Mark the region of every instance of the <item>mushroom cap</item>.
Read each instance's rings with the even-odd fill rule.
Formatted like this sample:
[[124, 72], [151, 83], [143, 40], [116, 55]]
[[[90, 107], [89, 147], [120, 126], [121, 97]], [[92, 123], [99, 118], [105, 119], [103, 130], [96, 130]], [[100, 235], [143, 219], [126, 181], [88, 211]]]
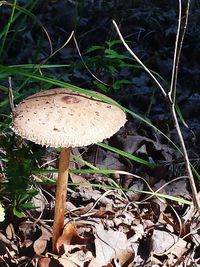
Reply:
[[[104, 139], [110, 137], [122, 127], [126, 121], [126, 115], [120, 108], [115, 105], [111, 105], [93, 97], [64, 88], [57, 88], [55, 89], [41, 91], [23, 100], [16, 108], [11, 127], [14, 132], [22, 137], [38, 144], [53, 147], [67, 147], [86, 146], [95, 143], [100, 142]], [[110, 101], [114, 102], [111, 98], [105, 97]], [[99, 95], [106, 97], [99, 93], [93, 92]]]

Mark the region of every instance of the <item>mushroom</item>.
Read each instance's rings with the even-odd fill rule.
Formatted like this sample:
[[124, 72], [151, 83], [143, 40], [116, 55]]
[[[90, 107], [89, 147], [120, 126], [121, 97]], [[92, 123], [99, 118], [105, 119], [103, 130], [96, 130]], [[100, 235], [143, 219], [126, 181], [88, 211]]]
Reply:
[[[62, 232], [64, 225], [64, 204], [66, 199], [68, 179], [69, 164], [71, 147], [85, 146], [99, 142], [106, 138], [110, 137], [122, 127], [126, 121], [126, 115], [116, 104], [112, 105], [93, 97], [64, 88], [57, 88], [39, 92], [25, 99], [16, 107], [11, 126], [11, 129], [18, 135], [37, 144], [53, 147], [61, 147], [58, 174], [56, 189], [55, 210], [54, 217], [52, 241], [53, 252], [56, 252], [56, 243]], [[113, 100], [101, 94], [92, 91], [94, 94], [103, 96], [110, 102], [115, 103]]]

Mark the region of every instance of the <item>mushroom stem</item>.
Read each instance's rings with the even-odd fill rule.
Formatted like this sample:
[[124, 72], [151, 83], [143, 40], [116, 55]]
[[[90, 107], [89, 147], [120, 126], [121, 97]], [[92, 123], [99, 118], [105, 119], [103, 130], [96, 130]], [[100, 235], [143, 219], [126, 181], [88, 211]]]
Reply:
[[69, 169], [70, 155], [71, 148], [62, 148], [60, 154], [58, 176], [56, 188], [55, 210], [54, 215], [53, 231], [52, 238], [52, 249], [55, 254], [57, 251], [56, 244], [58, 239], [61, 235], [64, 227], [64, 219], [65, 205], [67, 192], [68, 176]]

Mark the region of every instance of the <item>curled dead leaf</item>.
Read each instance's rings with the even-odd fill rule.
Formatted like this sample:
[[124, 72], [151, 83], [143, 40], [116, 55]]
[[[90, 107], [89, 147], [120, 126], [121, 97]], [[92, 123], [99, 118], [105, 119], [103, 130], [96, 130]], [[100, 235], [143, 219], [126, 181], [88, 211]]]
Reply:
[[86, 239], [80, 236], [72, 223], [68, 223], [63, 230], [63, 232], [61, 236], [59, 237], [56, 245], [57, 251], [60, 251], [60, 249], [63, 245], [80, 244], [84, 244], [85, 240]]

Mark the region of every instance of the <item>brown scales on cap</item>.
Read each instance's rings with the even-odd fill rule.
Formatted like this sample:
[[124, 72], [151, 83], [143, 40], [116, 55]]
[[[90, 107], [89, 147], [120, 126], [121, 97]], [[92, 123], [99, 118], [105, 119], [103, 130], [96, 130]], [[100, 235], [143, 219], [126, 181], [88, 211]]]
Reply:
[[111, 137], [115, 133], [123, 126], [126, 121], [126, 115], [116, 104], [113, 100], [99, 93], [92, 92], [97, 95], [102, 96], [113, 102], [113, 106], [93, 97], [78, 93], [66, 88], [57, 88], [52, 90], [41, 91], [27, 98], [19, 104], [16, 108], [11, 127], [14, 132], [22, 137], [39, 144], [52, 147], [61, 147], [57, 185], [56, 196], [56, 201], [54, 221], [53, 232], [53, 251], [56, 252], [56, 243], [63, 230], [64, 222], [64, 205], [66, 198], [66, 191], [68, 179], [68, 171], [70, 151], [70, 147], [84, 146], [103, 141], [103, 139]]

